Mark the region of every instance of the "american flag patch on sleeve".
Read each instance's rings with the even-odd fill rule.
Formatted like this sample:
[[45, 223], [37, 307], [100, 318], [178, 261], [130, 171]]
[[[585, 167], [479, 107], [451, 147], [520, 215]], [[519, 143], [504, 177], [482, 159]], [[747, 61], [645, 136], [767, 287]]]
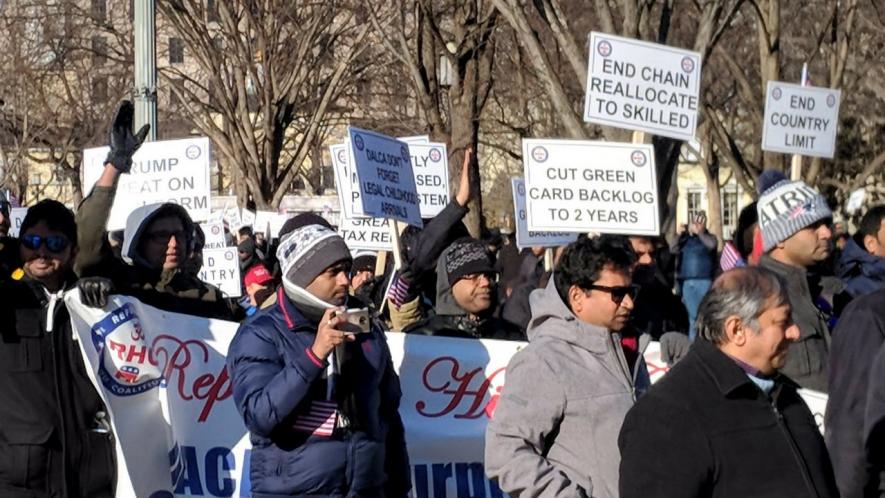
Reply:
[[296, 417], [293, 427], [299, 431], [309, 433], [316, 436], [327, 437], [331, 436], [336, 426], [337, 416], [338, 415], [336, 402], [332, 401], [325, 401], [313, 400], [307, 414], [300, 414]]

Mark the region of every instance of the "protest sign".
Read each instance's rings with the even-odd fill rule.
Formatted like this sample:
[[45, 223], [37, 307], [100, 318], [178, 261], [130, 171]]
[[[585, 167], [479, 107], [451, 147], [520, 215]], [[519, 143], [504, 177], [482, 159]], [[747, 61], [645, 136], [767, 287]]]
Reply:
[[244, 208], [241, 212], [241, 216], [240, 220], [242, 226], [248, 226], [254, 228], [256, 217], [256, 213], [252, 211], [248, 210]]
[[212, 223], [204, 223], [200, 225], [205, 237], [204, 250], [225, 248], [227, 246], [223, 223], [219, 222], [214, 222]]
[[449, 202], [449, 178], [448, 159], [446, 145], [442, 143], [409, 143], [409, 147], [417, 192], [419, 197], [421, 218], [431, 218], [439, 214]]
[[340, 206], [345, 218], [356, 218], [365, 216], [363, 212], [361, 199], [358, 187], [358, 180], [355, 172], [350, 166], [350, 161], [348, 153], [348, 146], [346, 142], [343, 144], [336, 144], [329, 147], [332, 160], [333, 169]]
[[238, 206], [234, 203], [225, 205], [223, 212], [223, 220], [227, 223], [229, 228], [232, 232], [239, 228], [242, 224], [241, 219], [241, 212]]
[[[210, 192], [210, 161], [209, 138], [201, 138], [148, 142], [144, 143], [134, 155], [130, 174], [121, 174], [107, 226], [107, 230], [116, 230], [125, 228], [126, 219], [131, 212], [142, 205], [161, 202], [174, 202], [184, 207], [195, 222], [208, 220], [210, 208], [209, 196]], [[83, 150], [83, 192], [90, 191], [103, 172], [109, 147], [102, 147]]]
[[228, 297], [239, 297], [241, 294], [241, 282], [238, 252], [236, 247], [225, 247], [217, 249], [204, 249], [203, 254], [203, 265], [200, 271], [199, 276], [200, 280], [216, 286]]
[[391, 137], [374, 132], [353, 127], [348, 127], [349, 138], [348, 147], [351, 167], [359, 179], [358, 188], [362, 203], [363, 213], [369, 216], [399, 220], [418, 227], [423, 226], [420, 214], [420, 207], [408, 144]]
[[641, 131], [682, 140], [694, 139], [697, 123], [699, 94], [701, 77], [701, 57], [699, 53], [668, 46], [605, 34], [592, 32], [590, 36], [590, 46], [584, 120], [588, 122]]
[[268, 240], [275, 234], [270, 230], [273, 220], [277, 215], [277, 213], [272, 211], [257, 211], [255, 214], [255, 220], [253, 225], [253, 229], [255, 233], [262, 232]]
[[518, 248], [521, 249], [528, 247], [555, 247], [568, 244], [577, 240], [577, 234], [568, 232], [545, 232], [529, 231], [527, 223], [525, 182], [522, 178], [511, 178], [512, 186], [513, 198], [516, 221], [516, 243]]
[[763, 135], [762, 149], [768, 151], [819, 157], [830, 158], [834, 157], [841, 94], [841, 90], [804, 86], [769, 80], [767, 88]]
[[270, 230], [273, 235], [271, 237], [279, 237], [281, 231], [286, 222], [290, 218], [289, 214], [283, 213], [279, 214], [275, 214], [271, 219], [270, 222]]
[[860, 188], [853, 191], [850, 195], [845, 208], [847, 213], [852, 214], [856, 213], [862, 206], [866, 196], [866, 192], [864, 188]]
[[223, 223], [224, 219], [224, 210], [212, 210], [207, 218], [206, 223]]
[[14, 237], [19, 237], [20, 233], [20, 229], [28, 210], [26, 207], [11, 207], [9, 211], [10, 220], [9, 236]]
[[392, 234], [390, 228], [390, 220], [381, 218], [351, 218], [343, 217], [339, 219], [338, 232], [351, 250], [392, 251], [393, 249]]
[[533, 231], [552, 231], [595, 232], [635, 235], [657, 235], [659, 230], [658, 194], [652, 145], [569, 140], [523, 139], [523, 156], [526, 188], [527, 228]]
[[[75, 289], [65, 299], [89, 376], [108, 408], [117, 444], [117, 498], [140, 496], [155, 498], [171, 496], [249, 496], [251, 450], [247, 431], [234, 403], [226, 362], [227, 349], [240, 324], [160, 311], [129, 297], [112, 295], [105, 310], [83, 306]], [[452, 498], [466, 496], [501, 497], [501, 491], [484, 477], [483, 461], [485, 431], [503, 388], [508, 361], [526, 343], [489, 340], [470, 340], [388, 332], [387, 342], [402, 388], [400, 413], [406, 433], [414, 497]], [[643, 354], [653, 380], [659, 379], [669, 368], [660, 358], [660, 346], [653, 341]], [[816, 414], [825, 409], [826, 395], [804, 390], [800, 393]]]

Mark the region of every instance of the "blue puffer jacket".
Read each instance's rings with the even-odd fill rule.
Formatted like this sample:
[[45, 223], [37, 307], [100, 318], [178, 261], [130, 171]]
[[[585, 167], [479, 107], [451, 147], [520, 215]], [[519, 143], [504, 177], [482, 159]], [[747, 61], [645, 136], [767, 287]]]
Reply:
[[838, 275], [844, 284], [844, 290], [853, 298], [868, 294], [885, 287], [885, 259], [871, 254], [856, 244], [854, 240], [849, 238], [844, 248], [839, 261]]
[[367, 334], [359, 334], [355, 343], [349, 343], [342, 372], [349, 370], [348, 379], [356, 379], [349, 401], [358, 417], [353, 430], [338, 429], [331, 435], [319, 435], [303, 428], [305, 418], [313, 403], [327, 401], [326, 381], [323, 375], [327, 365], [310, 352], [318, 326], [302, 315], [280, 288], [276, 304], [259, 312], [241, 325], [229, 348], [228, 361], [235, 403], [249, 430], [253, 447], [250, 471], [253, 497], [403, 498], [410, 489], [409, 467], [402, 423], [398, 413], [401, 392], [383, 332], [377, 329]]

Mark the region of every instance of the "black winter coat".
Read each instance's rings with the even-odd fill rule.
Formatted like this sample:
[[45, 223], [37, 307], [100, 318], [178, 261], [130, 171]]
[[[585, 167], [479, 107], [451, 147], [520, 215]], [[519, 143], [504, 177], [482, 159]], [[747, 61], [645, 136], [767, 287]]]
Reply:
[[642, 397], [626, 416], [619, 437], [621, 456], [619, 489], [621, 498], [690, 497], [747, 497], [760, 498], [837, 497], [838, 493], [826, 447], [811, 413], [797, 392], [797, 385], [783, 376], [778, 378], [770, 396], [765, 394], [734, 361], [709, 342], [698, 339], [683, 359]]
[[831, 454], [839, 490], [843, 498], [861, 498], [865, 496], [885, 496], [885, 312], [885, 289], [855, 299], [846, 308], [834, 332], [830, 359], [829, 396], [826, 412], [826, 441]]
[[101, 498], [114, 496], [115, 468], [114, 443], [104, 405], [87, 376], [79, 348], [73, 337], [69, 315], [60, 296], [53, 308], [51, 330], [47, 332], [48, 311], [51, 302], [41, 285], [27, 279], [20, 281], [8, 281], [0, 284], [0, 300], [4, 305], [0, 310], [0, 496], [7, 498]]
[[517, 341], [527, 341], [525, 332], [517, 326], [505, 320], [492, 317], [485, 319], [473, 320], [465, 315], [434, 315], [404, 329], [404, 332], [420, 335], [477, 339], [491, 339]]

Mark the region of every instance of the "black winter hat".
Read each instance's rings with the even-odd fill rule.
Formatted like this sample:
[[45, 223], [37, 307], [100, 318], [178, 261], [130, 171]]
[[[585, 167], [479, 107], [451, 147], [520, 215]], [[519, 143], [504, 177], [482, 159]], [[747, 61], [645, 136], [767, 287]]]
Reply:
[[481, 241], [471, 238], [463, 238], [456, 241], [446, 250], [445, 257], [445, 267], [448, 279], [450, 285], [454, 285], [459, 280], [467, 275], [483, 273], [486, 274], [497, 272], [485, 245]]

